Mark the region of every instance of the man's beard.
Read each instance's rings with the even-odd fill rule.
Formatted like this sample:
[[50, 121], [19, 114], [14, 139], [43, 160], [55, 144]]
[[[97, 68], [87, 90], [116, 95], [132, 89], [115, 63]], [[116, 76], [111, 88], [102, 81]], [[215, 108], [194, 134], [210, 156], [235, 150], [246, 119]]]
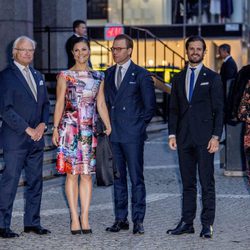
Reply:
[[194, 64], [198, 64], [202, 62], [204, 58], [204, 56], [201, 56], [201, 57], [195, 60], [193, 60], [190, 56], [189, 61], [189, 62]]

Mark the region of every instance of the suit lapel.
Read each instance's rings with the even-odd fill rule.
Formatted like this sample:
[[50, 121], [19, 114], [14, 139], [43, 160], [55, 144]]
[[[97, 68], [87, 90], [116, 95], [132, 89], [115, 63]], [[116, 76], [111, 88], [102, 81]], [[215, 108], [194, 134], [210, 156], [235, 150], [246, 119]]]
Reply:
[[122, 94], [126, 88], [126, 87], [128, 83], [129, 82], [134, 70], [134, 63], [131, 61], [129, 68], [128, 68], [124, 77], [121, 83], [119, 90], [117, 91], [116, 100], [120, 100], [119, 99], [122, 95]]
[[13, 63], [11, 66], [11, 67], [14, 72], [14, 73], [23, 85], [24, 87], [27, 91], [34, 99], [35, 100], [34, 96], [29, 86], [28, 87], [28, 82], [27, 84], [26, 80], [21, 72], [17, 66]]
[[110, 68], [110, 71], [107, 77], [107, 81], [104, 82], [110, 86], [109, 88], [115, 96], [117, 94], [117, 90], [115, 84], [115, 76], [116, 66], [112, 66], [112, 68]]
[[206, 80], [207, 79], [203, 79], [206, 78], [206, 69], [203, 65], [199, 73], [198, 77], [196, 81], [194, 90], [193, 95], [192, 99], [193, 97], [194, 99], [196, 94], [199, 90], [200, 86], [200, 84]]
[[186, 81], [187, 67], [183, 70], [181, 77], [180, 83], [182, 84], [181, 89], [183, 95], [185, 100], [186, 100], [187, 104], [189, 103], [186, 91]]

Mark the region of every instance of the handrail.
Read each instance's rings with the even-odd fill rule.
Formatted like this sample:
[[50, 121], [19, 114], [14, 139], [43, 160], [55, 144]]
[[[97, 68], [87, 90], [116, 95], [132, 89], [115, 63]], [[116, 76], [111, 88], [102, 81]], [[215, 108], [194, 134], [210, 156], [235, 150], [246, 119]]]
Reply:
[[[72, 28], [66, 27], [54, 27], [46, 26], [44, 27], [38, 27], [34, 28], [34, 32], [37, 33], [41, 33], [45, 32], [48, 34], [47, 37], [47, 46], [48, 50], [47, 57], [47, 63], [48, 67], [46, 68], [41, 69], [37, 68], [42, 71], [46, 71], [49, 73], [51, 73], [53, 71], [63, 70], [60, 68], [55, 68], [51, 67], [51, 33], [64, 32], [72, 32]], [[101, 63], [102, 65], [103, 55], [103, 49], [108, 52], [110, 52], [110, 49], [96, 40], [91, 38], [90, 37], [90, 41], [95, 43], [96, 44], [101, 47]]]
[[145, 29], [137, 27], [129, 27], [132, 29], [139, 30], [145, 32], [158, 41], [167, 48], [173, 53], [180, 57], [181, 59], [185, 61], [185, 58], [171, 48], [158, 37], [153, 34], [152, 32], [147, 29]]
[[[183, 67], [185, 64], [185, 58], [181, 55], [175, 51], [171, 48], [158, 37], [151, 32], [150, 30], [138, 27], [129, 27], [130, 31], [130, 35], [132, 34], [132, 30], [138, 31], [137, 32], [137, 42], [138, 42], [140, 37], [138, 33], [140, 32], [144, 32], [144, 42], [145, 40], [144, 47], [145, 54], [144, 57], [144, 63], [146, 68], [146, 56], [147, 58], [146, 49], [146, 41], [148, 37], [152, 37], [150, 38], [154, 39], [154, 60], [155, 64], [154, 66], [156, 69], [156, 43], [157, 41], [164, 46], [164, 55], [163, 53], [164, 61], [165, 63], [166, 59], [166, 49], [168, 49], [172, 54], [173, 52], [172, 64], [174, 68], [175, 55], [176, 56], [181, 60], [181, 66]], [[138, 43], [137, 44], [137, 61], [138, 59], [138, 51], [139, 47]], [[166, 67], [166, 65], [163, 66]]]
[[[175, 51], [164, 42], [160, 38], [153, 34], [150, 30], [138, 27], [125, 26], [125, 32], [130, 34], [133, 38], [136, 37], [137, 41], [137, 63], [140, 65], [144, 64], [145, 68], [154, 68], [155, 73], [160, 68], [170, 68], [175, 69], [178, 64], [183, 67], [185, 63], [185, 58]], [[47, 67], [44, 67], [44, 63], [40, 70], [47, 73], [51, 73], [60, 70], [65, 69], [61, 66], [53, 67], [53, 61], [55, 61], [53, 57], [52, 48], [53, 45], [52, 40], [52, 33], [72, 32], [72, 28], [68, 27], [53, 27], [47, 26], [45, 27], [38, 27], [34, 28], [34, 33], [46, 33], [47, 39], [45, 36], [45, 40], [47, 44], [47, 54], [44, 54], [45, 62]], [[107, 56], [107, 60], [105, 62], [110, 66], [110, 56], [105, 53], [110, 52], [109, 44], [106, 46], [90, 36], [90, 41], [100, 46], [100, 68], [103, 69], [103, 65], [104, 56]], [[154, 48], [150, 47], [151, 51], [153, 48], [153, 58], [154, 64], [150, 65], [147, 60], [147, 56], [149, 55], [149, 48], [147, 47], [148, 39], [154, 39]], [[140, 63], [140, 57], [141, 53], [139, 52], [140, 48], [139, 41], [144, 41], [144, 59], [143, 63]], [[157, 43], [163, 47], [164, 53], [157, 55]], [[172, 53], [172, 57], [167, 58], [167, 50]], [[164, 63], [160, 64], [160, 58], [161, 56]], [[166, 64], [168, 60], [168, 65]]]

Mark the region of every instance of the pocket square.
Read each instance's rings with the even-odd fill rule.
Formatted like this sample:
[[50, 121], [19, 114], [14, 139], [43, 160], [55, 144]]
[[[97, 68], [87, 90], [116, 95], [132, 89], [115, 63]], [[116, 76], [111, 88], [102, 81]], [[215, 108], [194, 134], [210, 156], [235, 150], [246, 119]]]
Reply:
[[137, 83], [132, 81], [130, 82], [128, 83], [130, 84], [135, 84]]
[[203, 82], [199, 85], [204, 86], [205, 85], [209, 85], [209, 82]]
[[43, 80], [40, 80], [39, 85], [40, 86], [44, 85], [44, 84]]

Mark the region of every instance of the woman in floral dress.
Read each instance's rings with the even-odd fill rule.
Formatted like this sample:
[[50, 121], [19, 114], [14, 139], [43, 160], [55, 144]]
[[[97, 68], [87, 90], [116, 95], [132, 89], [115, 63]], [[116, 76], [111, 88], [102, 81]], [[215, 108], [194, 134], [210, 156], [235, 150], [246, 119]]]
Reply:
[[240, 103], [238, 116], [240, 120], [245, 122], [245, 127], [244, 142], [244, 146], [247, 163], [247, 167], [246, 171], [248, 178], [249, 184], [250, 186], [250, 79], [247, 84], [243, 95]]
[[[92, 182], [91, 173], [95, 171], [95, 152], [97, 141], [95, 136], [96, 126], [96, 108], [105, 125], [107, 135], [111, 134], [111, 129], [109, 117], [104, 96], [104, 89], [103, 82], [104, 74], [98, 71], [94, 71], [88, 67], [88, 61], [90, 53], [90, 49], [89, 42], [83, 38], [76, 38], [72, 45], [72, 51], [76, 64], [70, 69], [59, 73], [57, 81], [57, 98], [55, 107], [53, 132], [52, 141], [58, 147], [57, 152], [57, 161], [56, 166], [58, 173], [67, 174], [65, 186], [65, 190], [70, 209], [71, 219], [71, 234], [91, 233], [92, 231], [89, 225], [88, 216], [89, 209], [92, 193]], [[80, 196], [81, 216], [78, 213], [78, 196]], [[80, 175], [80, 183], [77, 183]]]

